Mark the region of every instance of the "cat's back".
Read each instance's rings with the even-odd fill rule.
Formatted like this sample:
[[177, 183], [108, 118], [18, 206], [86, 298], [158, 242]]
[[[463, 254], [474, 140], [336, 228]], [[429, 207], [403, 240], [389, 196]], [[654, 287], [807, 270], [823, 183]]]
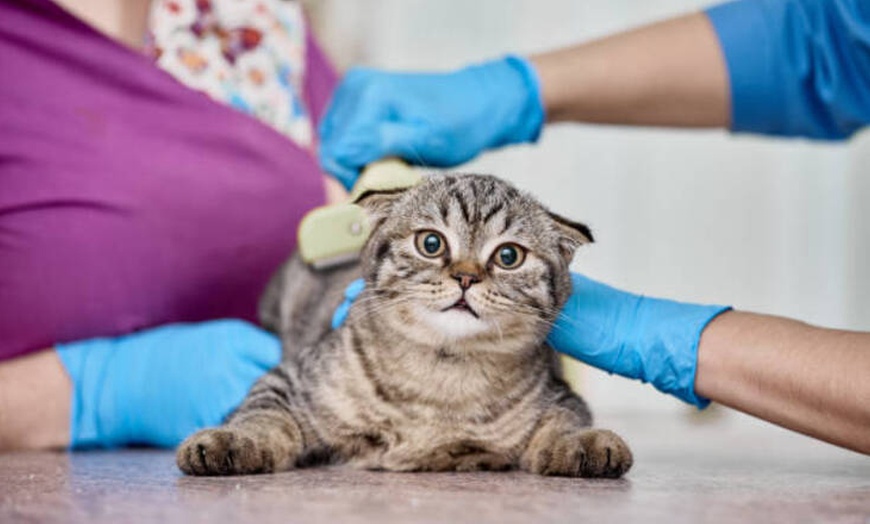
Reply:
[[355, 279], [359, 278], [361, 273], [359, 263], [348, 263], [337, 267], [316, 270], [304, 262], [299, 254], [295, 253], [273, 274], [259, 302], [258, 315], [262, 326], [278, 335], [282, 342], [284, 360], [291, 354], [296, 354], [304, 348], [315, 345], [323, 339], [331, 330], [332, 315], [344, 299], [344, 290]]

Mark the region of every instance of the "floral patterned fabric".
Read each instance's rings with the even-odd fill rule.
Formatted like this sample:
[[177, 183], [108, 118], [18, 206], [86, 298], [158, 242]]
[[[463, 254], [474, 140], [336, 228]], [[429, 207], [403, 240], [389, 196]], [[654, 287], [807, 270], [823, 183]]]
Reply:
[[313, 140], [313, 128], [310, 112], [303, 102], [306, 48], [305, 20], [299, 2], [283, 0], [155, 0], [152, 4], [150, 23], [151, 34], [146, 48], [158, 65], [183, 83], [260, 120], [286, 136], [303, 148], [311, 148]]

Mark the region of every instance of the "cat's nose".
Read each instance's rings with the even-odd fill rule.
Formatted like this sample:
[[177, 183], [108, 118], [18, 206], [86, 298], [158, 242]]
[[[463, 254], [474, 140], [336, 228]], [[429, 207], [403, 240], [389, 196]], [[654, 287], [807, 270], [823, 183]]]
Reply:
[[472, 285], [481, 281], [481, 279], [479, 275], [475, 273], [461, 272], [455, 272], [451, 274], [451, 277], [458, 281], [461, 289], [466, 290]]

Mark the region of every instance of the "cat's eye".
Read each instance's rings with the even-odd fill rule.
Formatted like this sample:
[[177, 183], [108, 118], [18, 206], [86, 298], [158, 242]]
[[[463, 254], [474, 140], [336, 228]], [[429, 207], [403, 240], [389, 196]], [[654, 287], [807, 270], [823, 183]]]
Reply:
[[506, 243], [498, 247], [495, 251], [493, 256], [493, 260], [495, 264], [504, 269], [516, 269], [524, 262], [526, 254], [525, 249], [516, 244], [510, 243]]
[[415, 240], [416, 247], [420, 254], [428, 258], [434, 258], [442, 255], [446, 250], [446, 242], [441, 234], [431, 230], [425, 230], [417, 233]]

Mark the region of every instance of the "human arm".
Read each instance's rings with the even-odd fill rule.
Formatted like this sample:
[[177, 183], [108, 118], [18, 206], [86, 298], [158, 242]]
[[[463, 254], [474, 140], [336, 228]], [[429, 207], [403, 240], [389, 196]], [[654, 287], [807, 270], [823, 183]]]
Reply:
[[735, 131], [829, 139], [845, 138], [870, 121], [870, 104], [865, 100], [870, 84], [870, 21], [859, 0], [744, 0], [715, 6], [707, 11], [661, 22], [579, 46], [531, 57], [541, 78], [542, 94], [549, 121], [573, 121], [615, 124], [692, 127], [697, 126], [729, 127]]
[[545, 120], [646, 125], [725, 126], [728, 122], [728, 93], [726, 68], [713, 30], [704, 14], [694, 14], [574, 47], [526, 58], [512, 56], [445, 73], [392, 73], [368, 69], [351, 69], [338, 88], [320, 127], [321, 141], [320, 156], [322, 167], [349, 186], [365, 164], [386, 156], [399, 156], [412, 163], [448, 167], [468, 160], [485, 150], [516, 143], [535, 141]]
[[71, 387], [69, 379], [55, 351], [44, 350], [13, 359], [0, 362], [0, 452], [16, 450], [59, 449], [68, 446], [70, 435], [70, 421]]
[[716, 36], [708, 18], [702, 13], [694, 13], [568, 48], [531, 56], [530, 60], [539, 76], [543, 103], [548, 122], [568, 121], [607, 124], [694, 127], [728, 127], [729, 120], [728, 76]]
[[[362, 165], [383, 156], [398, 155], [413, 163], [443, 166], [457, 165], [488, 149], [536, 139], [544, 120], [607, 124], [692, 127], [726, 127], [736, 131], [830, 139], [846, 138], [870, 121], [870, 107], [865, 96], [870, 90], [870, 18], [859, 0], [742, 0], [571, 47], [522, 59], [515, 56], [447, 73], [401, 74], [365, 69], [351, 71], [338, 88], [322, 125], [321, 163], [326, 170], [350, 184]], [[518, 71], [517, 62], [532, 66], [522, 76], [510, 75], [511, 69]]]
[[717, 316], [704, 330], [700, 340], [695, 388], [698, 394], [738, 410], [801, 433], [866, 454], [870, 453], [870, 333], [865, 333], [821, 328], [785, 318], [734, 311]]
[[275, 337], [249, 324], [235, 320], [221, 320], [194, 324], [175, 324], [111, 339], [95, 339], [58, 346], [57, 350], [50, 350], [0, 363], [0, 413], [0, 450], [22, 449], [114, 447], [135, 444], [171, 447], [196, 430], [220, 423], [241, 401], [254, 381], [280, 361], [280, 343]]

